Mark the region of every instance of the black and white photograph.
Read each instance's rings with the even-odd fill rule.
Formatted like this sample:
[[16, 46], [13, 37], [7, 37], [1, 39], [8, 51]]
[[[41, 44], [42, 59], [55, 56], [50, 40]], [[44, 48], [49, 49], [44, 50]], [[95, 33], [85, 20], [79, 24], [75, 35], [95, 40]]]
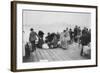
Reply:
[[11, 58], [11, 62], [12, 70], [15, 71], [43, 70], [53, 69], [68, 68], [73, 68], [88, 67], [92, 67], [97, 66], [97, 6], [80, 5], [64, 4], [51, 3], [31, 2], [21, 2], [15, 1], [13, 2], [12, 3], [12, 26], [11, 24], [12, 32], [12, 45], [11, 54], [12, 54]]
[[23, 34], [22, 32], [23, 36], [23, 50], [22, 52], [26, 55], [24, 56], [23, 57], [23, 61], [24, 63], [31, 62], [36, 62], [45, 61], [49, 62], [54, 61], [59, 61], [76, 60], [82, 60], [91, 59], [91, 13], [81, 12], [70, 12], [64, 11], [66, 12], [56, 11], [48, 11], [44, 10], [44, 11], [27, 10], [23, 10]]

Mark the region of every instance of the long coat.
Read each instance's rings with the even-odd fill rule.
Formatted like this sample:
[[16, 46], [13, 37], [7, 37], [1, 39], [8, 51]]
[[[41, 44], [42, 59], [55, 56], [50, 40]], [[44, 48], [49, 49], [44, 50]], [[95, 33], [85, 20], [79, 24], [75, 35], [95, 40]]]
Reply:
[[60, 36], [61, 47], [64, 49], [67, 49], [68, 47], [68, 42], [70, 39], [69, 32], [67, 30], [66, 32], [62, 32]]
[[36, 35], [37, 35], [36, 32], [32, 31], [30, 34], [29, 39], [30, 42], [37, 40]]

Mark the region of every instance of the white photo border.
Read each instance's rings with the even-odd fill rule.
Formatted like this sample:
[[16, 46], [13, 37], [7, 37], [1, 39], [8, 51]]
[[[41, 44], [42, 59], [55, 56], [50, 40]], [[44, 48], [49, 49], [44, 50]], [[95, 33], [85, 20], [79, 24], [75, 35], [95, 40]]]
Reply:
[[[64, 67], [73, 67], [77, 66], [75, 67], [80, 66], [78, 67], [83, 66], [96, 65], [97, 63], [97, 55], [96, 53], [98, 52], [96, 52], [97, 46], [96, 44], [97, 42], [96, 38], [98, 37], [93, 35], [97, 35], [96, 26], [97, 28], [97, 24], [96, 20], [97, 22], [96, 18], [97, 20], [96, 15], [96, 8], [91, 8], [93, 7], [88, 8], [87, 6], [87, 8], [83, 6], [84, 7], [77, 7], [77, 6], [75, 7], [71, 6], [73, 7], [69, 6], [58, 6], [48, 5], [36, 4], [32, 3], [34, 4], [30, 4], [24, 3], [26, 4], [22, 3], [18, 3], [17, 5], [16, 3], [16, 24], [17, 22], [16, 26], [17, 30], [16, 32], [17, 34], [16, 47], [17, 45], [16, 52], [16, 68], [17, 66], [16, 70], [18, 70], [23, 69], [21, 70], [27, 69], [31, 69], [35, 70], [33, 69], [49, 68]], [[91, 29], [92, 27], [91, 32], [92, 32], [91, 35], [91, 50], [92, 48], [91, 53], [91, 59], [87, 60], [74, 60], [70, 61], [54, 62], [43, 62], [23, 63], [22, 58], [23, 60], [22, 55], [22, 31], [21, 33], [22, 29], [22, 11], [23, 9], [36, 10], [47, 10], [51, 11], [49, 10], [54, 11], [64, 11], [79, 12], [86, 12], [91, 13]]]

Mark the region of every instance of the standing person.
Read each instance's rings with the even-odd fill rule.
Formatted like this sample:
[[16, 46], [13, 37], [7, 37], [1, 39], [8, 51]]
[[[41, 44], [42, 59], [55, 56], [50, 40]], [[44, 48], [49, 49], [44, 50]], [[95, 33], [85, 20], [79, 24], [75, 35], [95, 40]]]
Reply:
[[56, 43], [58, 43], [57, 34], [54, 33], [53, 39], [52, 42], [53, 48], [57, 48], [58, 44]]
[[89, 29], [88, 34], [88, 41], [91, 42], [91, 29]]
[[49, 39], [50, 33], [47, 33], [47, 36], [45, 38], [45, 42], [48, 43], [49, 41]]
[[47, 36], [48, 42], [48, 44], [49, 48], [53, 48], [53, 42], [54, 44], [53, 40], [55, 33], [51, 33]]
[[54, 40], [55, 33], [51, 33], [49, 37], [49, 41], [50, 41], [48, 44], [51, 49], [54, 47], [54, 43], [55, 39]]
[[83, 47], [89, 44], [88, 38], [89, 40], [88, 32], [86, 28], [85, 27], [82, 31], [82, 36], [80, 38], [82, 46], [82, 48], [80, 54], [82, 57], [83, 53]]
[[29, 40], [32, 46], [32, 51], [33, 53], [36, 49], [36, 45], [35, 42], [37, 39], [36, 35], [37, 37], [37, 35], [33, 28], [31, 28], [30, 31], [31, 31], [29, 36]]
[[38, 48], [42, 48], [42, 46], [44, 42], [43, 38], [44, 34], [44, 32], [43, 31], [39, 31], [38, 34], [39, 39], [38, 43], [37, 47], [38, 45]]
[[78, 27], [77, 32], [77, 41], [79, 44], [80, 46], [80, 41], [81, 33], [81, 29], [82, 28]]
[[69, 29], [70, 41], [71, 44], [72, 42], [73, 37], [73, 33], [72, 29]]
[[60, 37], [60, 33], [58, 31], [56, 35], [57, 35], [57, 38], [59, 42]]
[[57, 47], [60, 47], [60, 33], [58, 31], [56, 35], [57, 37]]
[[78, 35], [81, 35], [81, 29], [82, 28], [78, 27]]
[[64, 49], [65, 49], [65, 44], [64, 39], [65, 41], [64, 37], [65, 33], [65, 29], [62, 33], [61, 31], [60, 38], [60, 47]]
[[50, 48], [51, 37], [51, 33], [48, 33], [46, 37], [45, 38], [46, 40], [45, 41], [48, 45], [50, 49], [51, 47]]
[[67, 27], [66, 29], [64, 37], [65, 37], [66, 48], [68, 48], [68, 46], [70, 39], [70, 35]]
[[74, 41], [77, 42], [77, 38], [78, 30], [78, 26], [75, 26], [74, 31]]
[[68, 49], [68, 41], [70, 40], [69, 31], [68, 33], [68, 28], [65, 29], [67, 30], [64, 30], [61, 34], [60, 39], [61, 43], [61, 47], [64, 49]]

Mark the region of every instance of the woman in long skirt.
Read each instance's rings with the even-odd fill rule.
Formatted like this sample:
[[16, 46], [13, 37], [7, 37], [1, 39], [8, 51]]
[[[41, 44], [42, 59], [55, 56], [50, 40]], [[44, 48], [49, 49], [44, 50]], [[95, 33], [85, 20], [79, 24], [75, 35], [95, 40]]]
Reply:
[[70, 39], [69, 33], [67, 28], [66, 30], [63, 30], [65, 31], [61, 33], [60, 39], [61, 43], [61, 47], [64, 49], [68, 49], [68, 42]]

